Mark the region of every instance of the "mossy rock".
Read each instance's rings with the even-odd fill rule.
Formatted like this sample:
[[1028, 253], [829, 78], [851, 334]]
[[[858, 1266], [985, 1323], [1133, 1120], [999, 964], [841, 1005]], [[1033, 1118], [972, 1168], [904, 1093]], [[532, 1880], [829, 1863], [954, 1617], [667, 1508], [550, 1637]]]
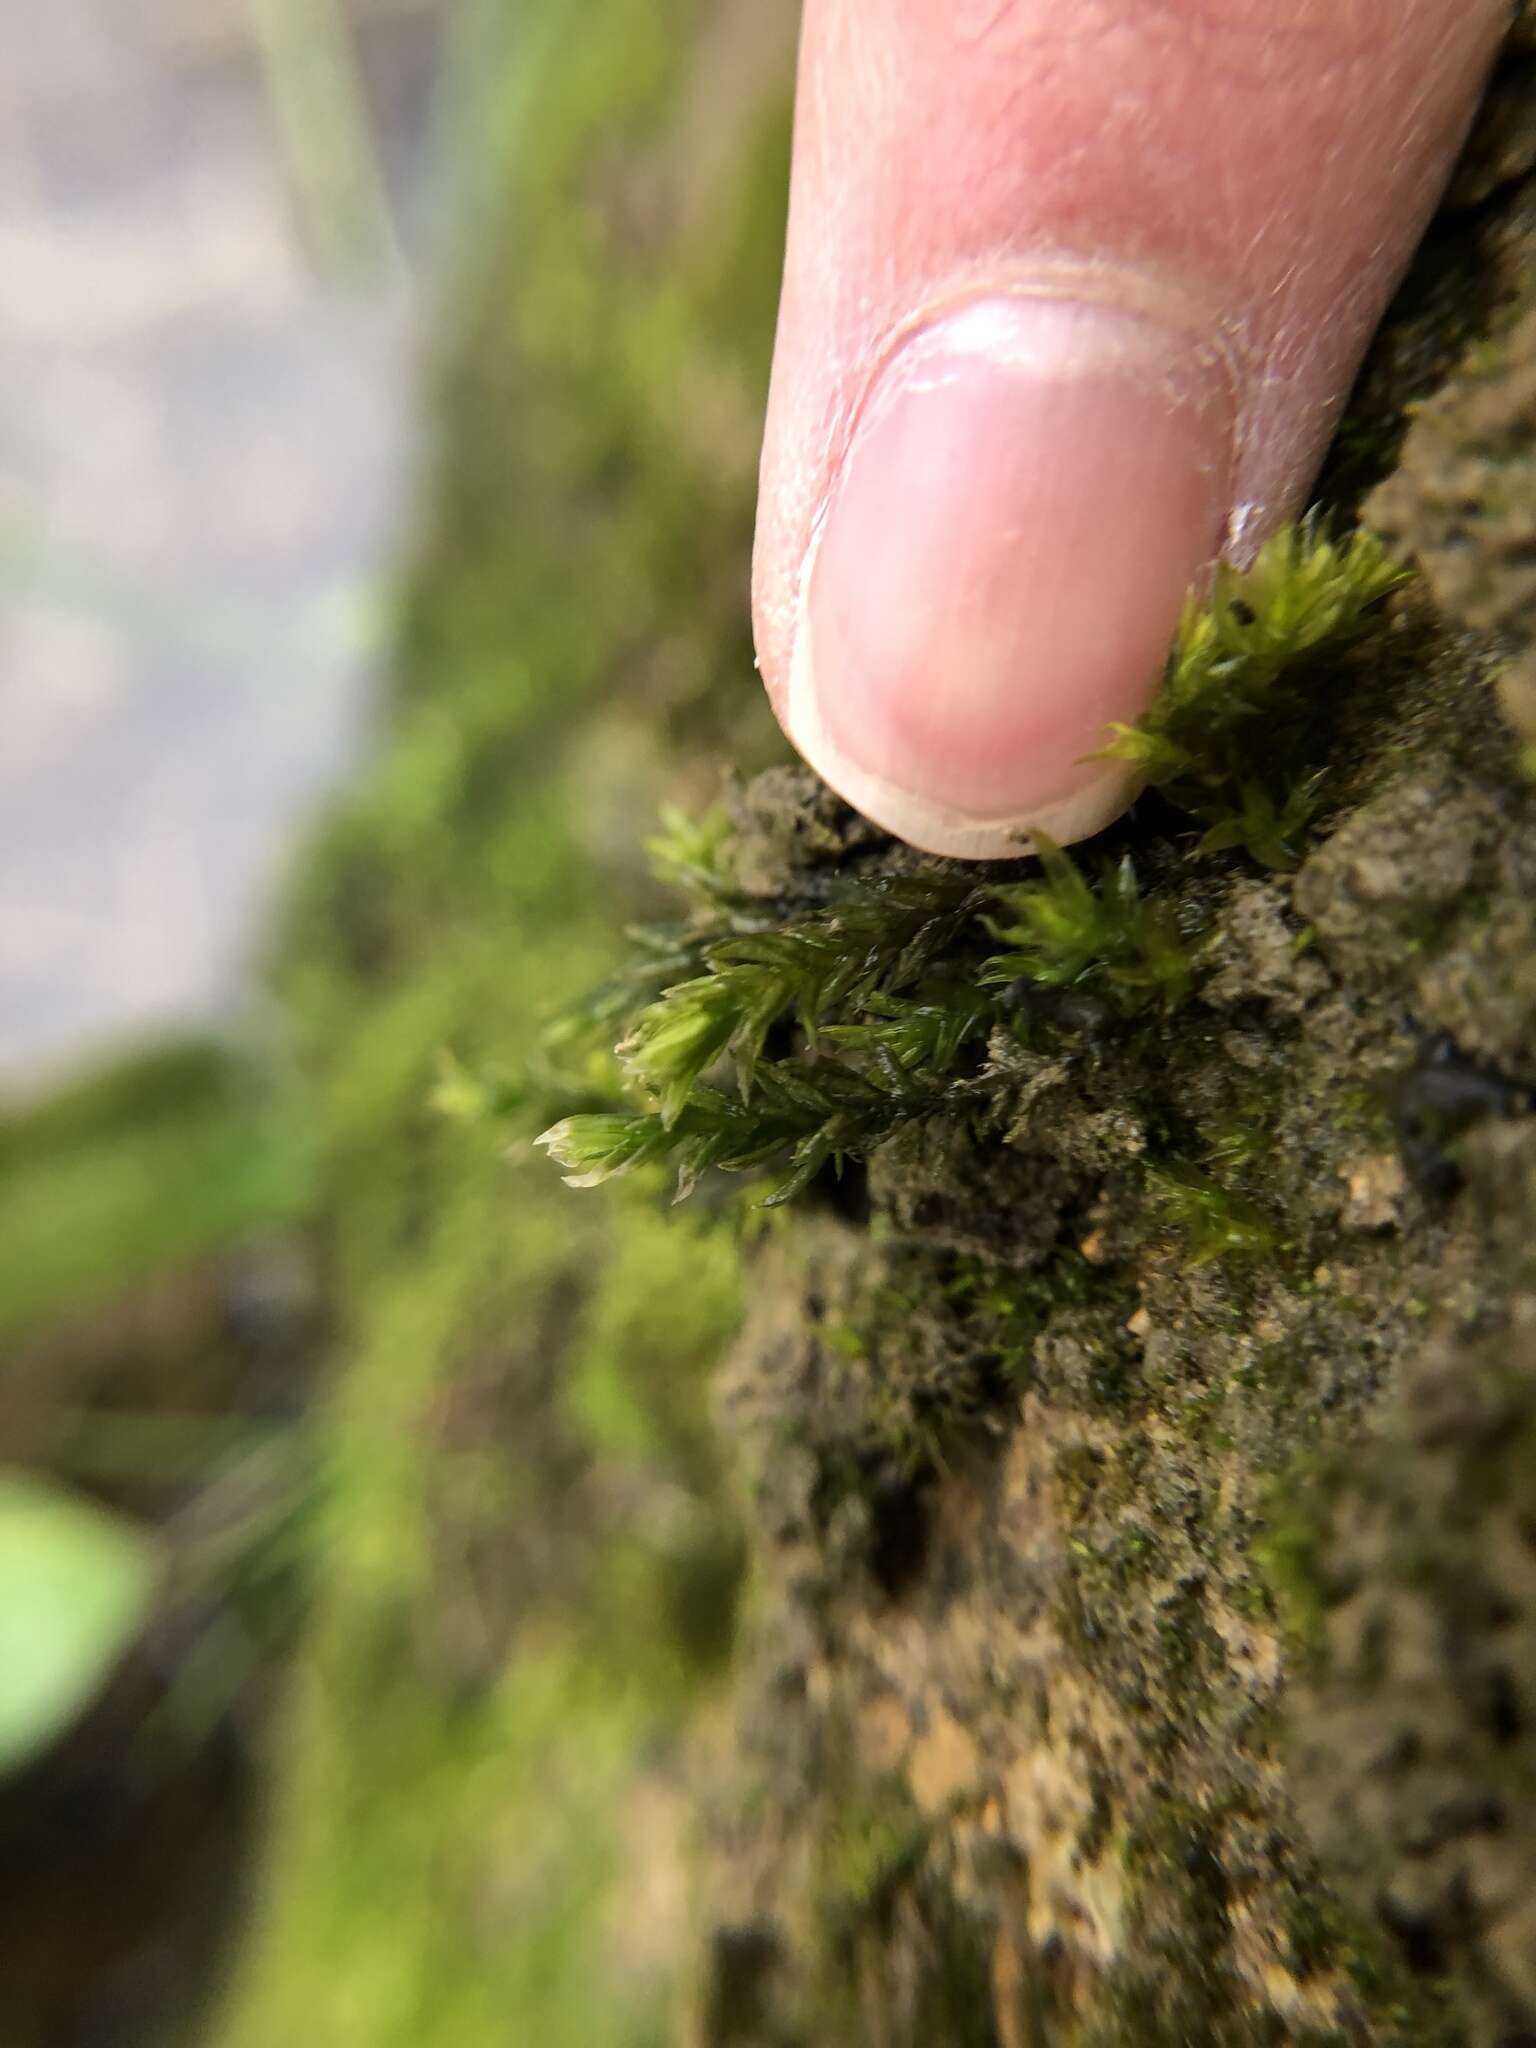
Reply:
[[[1204, 949], [1189, 993], [1127, 1007], [1027, 993], [1033, 1024], [972, 1061], [968, 1090], [912, 1119], [839, 1182], [823, 1174], [759, 1264], [757, 1309], [718, 1393], [748, 1519], [754, 1593], [739, 1669], [736, 1740], [706, 1799], [708, 1937], [700, 2034], [711, 2043], [1202, 2044], [1384, 2042], [1506, 2048], [1536, 2039], [1536, 823], [1510, 667], [1530, 657], [1535, 414], [1529, 361], [1536, 190], [1502, 83], [1455, 192], [1454, 234], [1432, 234], [1369, 363], [1328, 484], [1421, 572], [1366, 643], [1326, 673], [1319, 799], [1304, 860], [1265, 874], [1240, 853], [1193, 854], [1194, 835], [1167, 804], [1146, 803], [1107, 835]], [[737, 800], [740, 873], [789, 920], [883, 875], [948, 874], [874, 835], [802, 771], [782, 771]], [[728, 1965], [751, 1947], [750, 1991]]]

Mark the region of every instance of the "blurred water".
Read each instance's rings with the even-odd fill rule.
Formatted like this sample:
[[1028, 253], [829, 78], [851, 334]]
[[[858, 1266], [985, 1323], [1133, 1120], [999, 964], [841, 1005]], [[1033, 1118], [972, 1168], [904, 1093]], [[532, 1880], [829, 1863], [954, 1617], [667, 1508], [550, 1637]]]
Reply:
[[397, 240], [424, 172], [449, 0], [358, 0], [345, 18], [329, 0], [0, 0], [0, 1092], [124, 1040], [223, 1016], [238, 1005], [286, 848], [362, 743], [374, 677], [376, 594], [403, 520], [412, 461], [413, 289]]

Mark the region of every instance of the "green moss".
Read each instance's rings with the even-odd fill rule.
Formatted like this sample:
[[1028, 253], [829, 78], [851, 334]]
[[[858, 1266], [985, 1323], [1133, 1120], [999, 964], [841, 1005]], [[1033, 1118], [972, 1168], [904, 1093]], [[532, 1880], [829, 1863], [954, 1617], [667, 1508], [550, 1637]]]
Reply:
[[986, 920], [988, 931], [1009, 950], [987, 962], [981, 978], [992, 985], [1024, 980], [1052, 987], [1101, 981], [1124, 1002], [1135, 1006], [1153, 999], [1173, 1007], [1188, 993], [1193, 973], [1193, 953], [1166, 900], [1144, 897], [1130, 855], [1103, 866], [1096, 887], [1064, 853], [1037, 833], [1034, 837], [1043, 879], [998, 889], [997, 896], [1009, 915]]
[[920, 1865], [934, 1829], [916, 1807], [903, 1775], [893, 1773], [851, 1797], [836, 1809], [821, 1833], [820, 1911], [834, 1940], [845, 1939], [859, 1922], [881, 1917], [888, 1911], [898, 1890], [912, 1879]]
[[[912, 1118], [930, 1113], [950, 1093], [946, 1081], [963, 1047], [983, 1036], [993, 1020], [994, 1004], [971, 988], [923, 986], [925, 973], [972, 919], [984, 893], [954, 876], [890, 877], [851, 892], [833, 907], [738, 936], [742, 924], [762, 923], [719, 876], [705, 892], [704, 924], [669, 935], [665, 957], [694, 960], [702, 969], [633, 1011], [618, 1050], [626, 1082], [645, 1107], [567, 1117], [541, 1139], [576, 1185], [592, 1185], [639, 1165], [673, 1160], [685, 1191], [711, 1168], [750, 1173], [783, 1161], [789, 1174], [773, 1199], [798, 1191], [826, 1164], [860, 1156]], [[796, 1028], [816, 1060], [763, 1057], [771, 1034]], [[735, 1087], [729, 1094], [703, 1077], [726, 1064]], [[606, 1000], [587, 1010], [599, 1025], [611, 1019]], [[666, 855], [687, 880], [688, 863]]]
[[1322, 793], [1315, 758], [1319, 703], [1326, 696], [1317, 671], [1370, 631], [1373, 612], [1404, 577], [1372, 535], [1358, 531], [1343, 543], [1330, 540], [1315, 520], [1285, 530], [1266, 541], [1246, 571], [1222, 563], [1207, 601], [1188, 601], [1157, 698], [1136, 725], [1119, 727], [1106, 754], [1135, 768], [1147, 781], [1206, 825], [1200, 851], [1239, 847], [1265, 867], [1294, 867]]
[[[994, 2020], [988, 1929], [955, 1897], [944, 1825], [920, 1814], [901, 1775], [893, 1774], [848, 1790], [824, 1813], [818, 1833], [813, 1923], [819, 1956], [813, 1977], [810, 2041], [879, 2039], [908, 2043], [943, 2042], [947, 2048], [999, 2048]], [[927, 1965], [919, 1982], [913, 1982], [896, 1959], [896, 1937], [918, 1927]]]
[[[629, 1100], [560, 1118], [541, 1140], [575, 1186], [667, 1161], [686, 1193], [709, 1171], [783, 1172], [772, 1201], [798, 1194], [827, 1166], [865, 1158], [900, 1130], [966, 1103], [994, 1032], [1030, 1038], [1030, 1020], [1012, 1015], [1013, 989], [1100, 988], [1121, 1013], [1177, 1007], [1192, 991], [1199, 963], [1197, 935], [1167, 890], [1147, 893], [1128, 854], [1092, 878], [1051, 843], [1039, 845], [1039, 878], [990, 886], [949, 867], [856, 878], [808, 910], [753, 899], [736, 885], [718, 827], [673, 821], [661, 857], [693, 904], [688, 922], [644, 935], [644, 953], [584, 1007], [589, 1030], [623, 1029], [617, 1052]], [[1110, 750], [1208, 824], [1197, 852], [1239, 846], [1265, 865], [1292, 865], [1320, 793], [1316, 777], [1299, 765], [1316, 736], [1317, 665], [1362, 637], [1379, 602], [1402, 579], [1368, 535], [1337, 545], [1312, 522], [1274, 537], [1247, 572], [1222, 568], [1209, 601], [1186, 610], [1160, 695], [1139, 726], [1122, 729]], [[1185, 1186], [1183, 1208], [1206, 1257], [1269, 1249], [1264, 1220], [1241, 1197]], [[1280, 793], [1251, 781], [1251, 761], [1271, 758], [1293, 781]]]
[[1256, 1259], [1273, 1253], [1282, 1240], [1277, 1222], [1243, 1194], [1188, 1165], [1168, 1163], [1147, 1168], [1147, 1186], [1154, 1202], [1184, 1238], [1190, 1256], [1198, 1266], [1215, 1260]]
[[1305, 1661], [1315, 1666], [1323, 1657], [1327, 1616], [1344, 1590], [1329, 1566], [1331, 1521], [1334, 1505], [1347, 1480], [1348, 1463], [1340, 1451], [1307, 1449], [1294, 1455], [1265, 1491], [1261, 1532], [1252, 1545], [1251, 1556], [1286, 1630]]
[[[628, 851], [633, 821], [667, 792], [692, 800], [725, 724], [745, 759], [762, 758], [767, 713], [722, 682], [747, 666], [740, 570], [750, 530], [760, 372], [774, 273], [787, 70], [743, 82], [742, 156], [727, 141], [712, 190], [684, 193], [671, 143], [704, 15], [688, 0], [604, 0], [573, 39], [557, 8], [524, 12], [507, 88], [504, 165], [441, 374], [442, 441], [423, 543], [402, 598], [397, 692], [385, 748], [313, 853], [294, 893], [277, 979], [298, 1040], [335, 1334], [326, 1393], [313, 1424], [330, 1482], [311, 1566], [316, 1590], [283, 1729], [258, 1908], [217, 2038], [229, 2048], [322, 2037], [345, 2048], [658, 2043], [666, 2037], [677, 1944], [619, 1902], [677, 1891], [672, 1785], [683, 1720], [727, 1648], [741, 1548], [708, 1422], [706, 1380], [739, 1311], [732, 1239], [666, 1227], [643, 1180], [592, 1203], [562, 1195], [524, 1146], [504, 1158], [473, 1119], [482, 1075], [503, 1109], [552, 1056], [541, 1042], [547, 1014], [614, 965], [616, 924], [655, 911], [655, 889]], [[696, 389], [720, 401], [697, 431], [676, 394]]]

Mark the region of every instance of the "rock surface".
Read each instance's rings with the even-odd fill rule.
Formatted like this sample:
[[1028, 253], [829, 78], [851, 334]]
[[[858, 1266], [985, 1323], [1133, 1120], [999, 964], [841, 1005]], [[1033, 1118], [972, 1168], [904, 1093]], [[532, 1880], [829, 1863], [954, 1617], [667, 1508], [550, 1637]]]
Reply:
[[[708, 2044], [1462, 2043], [1507, 2048], [1536, 2040], [1536, 800], [1519, 727], [1533, 624], [1536, 191], [1518, 54], [1366, 372], [1327, 484], [1423, 570], [1372, 640], [1330, 678], [1327, 807], [1297, 872], [1263, 876], [1234, 854], [1193, 862], [1179, 818], [1151, 803], [1109, 835], [1209, 933], [1195, 992], [1179, 1009], [1128, 1016], [1038, 994], [1028, 1048], [996, 1045], [976, 1109], [922, 1124], [768, 1242], [752, 1320], [719, 1397], [753, 1541], [748, 1637], [732, 1724], [705, 1762], [711, 1928], [697, 2027]], [[800, 773], [779, 770], [747, 793], [739, 815], [753, 885], [814, 904], [836, 875], [909, 862]]]

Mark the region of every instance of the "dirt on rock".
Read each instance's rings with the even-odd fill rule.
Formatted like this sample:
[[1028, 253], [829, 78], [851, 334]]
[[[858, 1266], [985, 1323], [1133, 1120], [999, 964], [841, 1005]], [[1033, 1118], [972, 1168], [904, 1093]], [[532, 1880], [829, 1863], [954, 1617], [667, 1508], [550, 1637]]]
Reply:
[[[1195, 990], [1180, 1007], [1124, 1014], [1071, 992], [1035, 994], [1032, 1033], [996, 1046], [971, 1106], [915, 1126], [767, 1241], [754, 1313], [719, 1396], [753, 1542], [749, 1628], [732, 1729], [709, 1761], [708, 1938], [697, 2030], [707, 2044], [1041, 2044], [1438, 2043], [1505, 2048], [1536, 2041], [1536, 812], [1518, 676], [1535, 640], [1536, 185], [1514, 53], [1441, 222], [1380, 337], [1329, 475], [1333, 503], [1355, 506], [1421, 574], [1332, 681], [1326, 809], [1299, 869], [1266, 875], [1234, 853], [1193, 861], [1183, 821], [1151, 801], [1109, 834], [1206, 934]], [[752, 887], [814, 906], [837, 877], [912, 863], [797, 770], [750, 788], [737, 810]]]

